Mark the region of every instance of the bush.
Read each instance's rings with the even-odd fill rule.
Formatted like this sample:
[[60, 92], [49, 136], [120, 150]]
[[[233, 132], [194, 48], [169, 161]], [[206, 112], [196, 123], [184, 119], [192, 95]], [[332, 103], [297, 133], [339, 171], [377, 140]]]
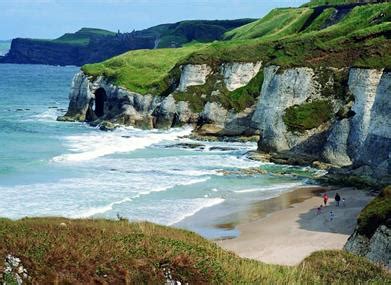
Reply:
[[320, 100], [316, 100], [309, 103], [305, 103], [301, 105], [296, 105], [288, 108], [285, 112], [283, 119], [289, 131], [297, 131], [302, 132], [306, 130], [312, 129], [317, 127], [331, 119], [332, 115], [332, 107], [329, 101]]

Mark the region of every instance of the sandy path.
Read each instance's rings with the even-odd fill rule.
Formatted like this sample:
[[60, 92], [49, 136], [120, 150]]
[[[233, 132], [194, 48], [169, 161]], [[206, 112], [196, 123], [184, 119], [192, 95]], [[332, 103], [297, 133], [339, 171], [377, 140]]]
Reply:
[[[308, 199], [301, 203], [295, 204], [290, 208], [278, 211], [271, 214], [265, 218], [250, 223], [238, 225], [240, 236], [233, 239], [218, 241], [219, 245], [226, 249], [234, 252], [241, 256], [258, 260], [268, 263], [287, 265], [294, 265], [300, 263], [305, 257], [318, 250], [327, 249], [342, 249], [349, 236], [353, 231], [356, 224], [357, 217], [362, 208], [373, 198], [363, 191], [346, 188], [335, 191], [328, 191], [330, 205], [323, 209], [320, 215], [316, 215], [316, 208], [323, 203], [321, 196]], [[341, 196], [346, 199], [346, 207], [336, 207], [333, 199], [335, 192], [339, 192]], [[333, 221], [329, 221], [329, 210], [333, 211], [335, 216]]]

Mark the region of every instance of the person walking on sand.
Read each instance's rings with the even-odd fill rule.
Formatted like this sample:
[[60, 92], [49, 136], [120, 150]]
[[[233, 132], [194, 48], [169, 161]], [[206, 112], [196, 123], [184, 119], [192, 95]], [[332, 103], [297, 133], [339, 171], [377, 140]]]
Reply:
[[339, 207], [340, 206], [340, 202], [341, 198], [339, 194], [337, 192], [335, 196], [336, 206]]
[[323, 196], [324, 205], [327, 206], [327, 203], [329, 198], [326, 192]]

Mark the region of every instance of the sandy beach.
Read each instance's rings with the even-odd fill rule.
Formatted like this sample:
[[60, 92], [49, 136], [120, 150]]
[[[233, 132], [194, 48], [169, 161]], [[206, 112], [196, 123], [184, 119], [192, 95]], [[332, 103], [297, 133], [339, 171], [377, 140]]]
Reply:
[[[314, 196], [303, 201], [294, 202], [284, 209], [275, 211], [265, 217], [252, 222], [237, 225], [240, 235], [236, 238], [217, 241], [219, 245], [226, 249], [234, 252], [240, 256], [273, 264], [290, 265], [296, 265], [313, 252], [318, 250], [331, 249], [342, 249], [349, 236], [353, 232], [358, 214], [373, 197], [366, 192], [349, 188], [334, 190], [317, 187], [313, 187], [310, 191], [315, 192]], [[288, 201], [295, 201], [295, 196], [300, 196], [301, 191], [308, 192], [307, 188], [303, 188], [282, 195], [279, 199], [284, 199]], [[324, 201], [321, 196], [326, 190], [330, 198], [328, 204], [318, 216], [317, 209]], [[334, 198], [336, 191], [346, 200], [345, 206], [336, 207]], [[277, 199], [273, 201], [265, 201], [264, 205], [258, 205], [264, 207], [271, 203], [275, 203]], [[334, 218], [330, 222], [330, 211], [334, 212]]]

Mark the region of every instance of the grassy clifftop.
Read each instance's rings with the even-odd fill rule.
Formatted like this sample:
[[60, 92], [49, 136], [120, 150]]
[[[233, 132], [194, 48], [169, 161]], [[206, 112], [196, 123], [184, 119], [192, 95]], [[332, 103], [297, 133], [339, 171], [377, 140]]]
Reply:
[[264, 65], [274, 64], [286, 67], [301, 66], [320, 67], [318, 66], [347, 67], [354, 66], [366, 68], [391, 68], [391, 56], [389, 52], [391, 48], [391, 3], [380, 3], [354, 7], [347, 11], [343, 11], [343, 16], [337, 19], [333, 16], [337, 8], [328, 8], [318, 11], [312, 8], [282, 9], [276, 9], [264, 18], [235, 29], [226, 33], [226, 40], [205, 44], [189, 45], [178, 52], [173, 49], [169, 49], [162, 51], [129, 52], [98, 64], [83, 66], [83, 71], [92, 76], [105, 75], [112, 79], [114, 83], [130, 90], [142, 93], [161, 94], [165, 89], [159, 87], [167, 85], [167, 78], [174, 78], [178, 76], [178, 67], [182, 64], [188, 63], [199, 64], [206, 63], [214, 67], [224, 62], [249, 62], [262, 61]]
[[14, 221], [0, 218], [0, 259], [9, 254], [20, 258], [35, 284], [97, 284], [164, 284], [166, 272], [170, 271], [173, 279], [183, 283], [198, 284], [360, 284], [370, 282], [385, 284], [391, 281], [389, 274], [364, 259], [339, 251], [326, 251], [314, 253], [298, 266], [292, 267], [269, 265], [263, 263], [240, 258], [233, 254], [223, 250], [213, 243], [206, 240], [191, 232], [145, 223], [130, 223], [126, 221], [88, 220], [69, 220], [58, 218], [42, 218]]
[[101, 29], [89, 28], [83, 28], [78, 31], [74, 33], [67, 33], [60, 37], [52, 41], [52, 42], [57, 43], [61, 43], [77, 45], [88, 45], [88, 44], [93, 37], [98, 37], [113, 36], [116, 34], [113, 32]]
[[114, 57], [101, 63], [84, 65], [81, 69], [86, 73], [93, 76], [102, 75], [114, 81], [117, 85], [126, 87], [129, 90], [143, 94], [150, 93], [161, 94], [168, 86], [168, 77], [171, 70], [175, 67], [177, 63], [187, 58], [190, 54], [198, 49], [198, 45], [192, 45], [187, 47], [172, 49], [141, 50], [128, 52], [119, 56]]
[[79, 46], [87, 46], [92, 38], [101, 38], [109, 36], [113, 36], [116, 34], [113, 32], [101, 29], [89, 28], [83, 28], [74, 33], [67, 33], [54, 40], [49, 40], [31, 39], [32, 41], [41, 42], [45, 42], [53, 44], [65, 44]]

